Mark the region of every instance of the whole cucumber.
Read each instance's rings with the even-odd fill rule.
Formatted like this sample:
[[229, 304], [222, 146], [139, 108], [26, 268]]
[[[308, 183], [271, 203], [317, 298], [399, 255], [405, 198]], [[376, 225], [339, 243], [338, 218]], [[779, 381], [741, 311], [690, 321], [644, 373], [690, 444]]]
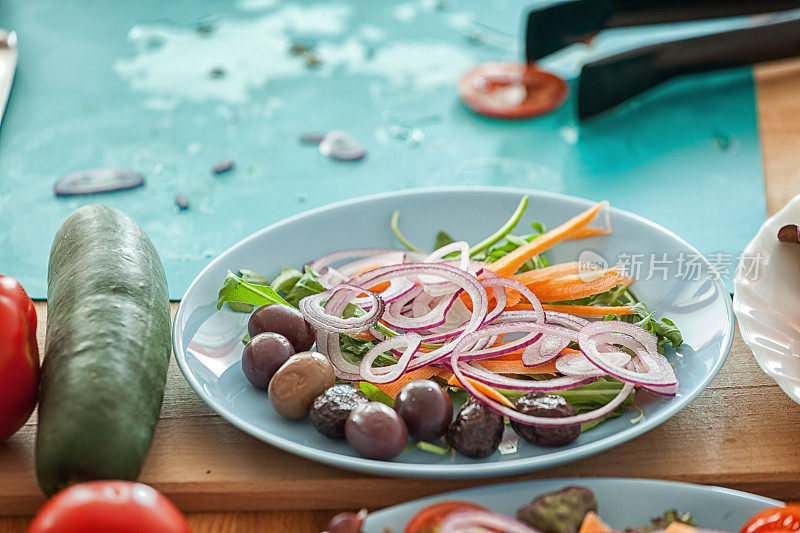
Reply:
[[166, 279], [159, 256], [148, 238], [132, 219], [118, 210], [100, 205], [79, 208], [62, 223], [52, 244], [48, 273], [48, 313], [45, 351], [42, 372], [36, 451], [37, 475], [43, 491], [50, 496], [69, 484], [96, 479], [136, 480], [150, 446], [162, 403], [170, 352], [170, 313]]

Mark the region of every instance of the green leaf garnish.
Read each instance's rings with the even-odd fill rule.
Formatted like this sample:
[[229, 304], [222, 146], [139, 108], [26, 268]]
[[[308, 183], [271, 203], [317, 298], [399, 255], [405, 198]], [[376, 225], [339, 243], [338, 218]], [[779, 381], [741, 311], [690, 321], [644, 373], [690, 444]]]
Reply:
[[305, 271], [292, 287], [286, 295], [286, 300], [288, 304], [298, 308], [299, 301], [308, 296], [326, 291], [324, 287], [315, 280], [320, 276], [306, 266]]
[[259, 285], [248, 282], [229, 271], [218, 296], [217, 308], [220, 309], [225, 302], [231, 302], [249, 304], [260, 307], [264, 305], [275, 304], [291, 305], [269, 286]]
[[278, 276], [277, 275], [270, 285], [274, 290], [280, 293], [288, 294], [291, 290], [298, 282], [302, 278], [303, 273], [296, 269], [289, 267], [284, 268], [281, 272]]

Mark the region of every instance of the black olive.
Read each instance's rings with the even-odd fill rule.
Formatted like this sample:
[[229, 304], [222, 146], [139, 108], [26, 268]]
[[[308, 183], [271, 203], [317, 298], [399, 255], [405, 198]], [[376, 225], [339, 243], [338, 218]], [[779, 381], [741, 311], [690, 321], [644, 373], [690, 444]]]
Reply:
[[251, 338], [261, 333], [272, 332], [282, 335], [287, 338], [292, 345], [296, 353], [307, 351], [311, 348], [315, 340], [315, 335], [313, 330], [298, 310], [282, 304], [273, 304], [260, 307], [253, 312], [248, 323], [248, 331]]
[[403, 387], [397, 397], [394, 405], [395, 409], [404, 420], [412, 437], [422, 440], [433, 440], [438, 439], [444, 435], [452, 420], [453, 408], [449, 395], [436, 383], [430, 380], [416, 380]]
[[473, 396], [463, 405], [456, 418], [448, 428], [446, 436], [447, 442], [461, 454], [474, 458], [482, 458], [492, 454], [498, 448], [504, 432], [504, 424], [502, 416], [492, 411], [477, 401]]
[[383, 403], [372, 401], [357, 407], [350, 413], [345, 426], [346, 437], [351, 446], [361, 455], [366, 458], [384, 460], [392, 459], [398, 455], [405, 449], [408, 439], [408, 432], [404, 421], [394, 410]]
[[366, 395], [349, 385], [339, 384], [328, 389], [314, 400], [309, 415], [311, 423], [315, 429], [329, 438], [336, 439], [341, 439], [345, 437], [345, 423], [352, 410], [358, 406], [369, 401]]
[[[534, 416], [554, 418], [572, 416], [576, 414], [574, 408], [561, 396], [534, 391], [523, 396], [515, 402], [517, 409], [522, 413]], [[517, 422], [511, 421], [512, 428], [522, 438], [532, 443], [543, 446], [561, 446], [571, 443], [580, 436], [580, 425], [549, 427], [528, 425]]]
[[243, 372], [249, 381], [258, 388], [266, 390], [272, 377], [277, 371], [295, 352], [289, 341], [281, 335], [274, 333], [262, 333], [253, 337], [246, 345], [243, 351], [241, 363]]

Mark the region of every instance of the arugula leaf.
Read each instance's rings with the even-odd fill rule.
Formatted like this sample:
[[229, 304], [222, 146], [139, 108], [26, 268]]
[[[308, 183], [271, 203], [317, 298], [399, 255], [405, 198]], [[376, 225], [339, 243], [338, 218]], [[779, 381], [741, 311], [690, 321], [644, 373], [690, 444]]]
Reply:
[[258, 285], [248, 282], [229, 271], [218, 296], [217, 308], [220, 309], [225, 302], [235, 302], [249, 304], [256, 306], [261, 306], [271, 304], [278, 304], [291, 305], [269, 286]]
[[662, 516], [652, 518], [650, 525], [628, 527], [625, 531], [632, 533], [648, 533], [656, 531], [664, 531], [671, 523], [678, 523], [688, 525], [693, 527], [697, 526], [696, 521], [691, 513], [681, 513], [674, 509], [670, 509], [664, 512]]
[[439, 231], [441, 232], [437, 233], [434, 245], [434, 250], [436, 250], [451, 243], [456, 242], [450, 235], [443, 231]]
[[[240, 269], [237, 274], [245, 281], [257, 285], [269, 285], [269, 280], [263, 276], [254, 271], [245, 269]], [[249, 313], [254, 310], [254, 306], [250, 304], [229, 301], [228, 305], [230, 309], [236, 312], [244, 312]]]
[[603, 319], [608, 320], [619, 320], [635, 324], [650, 332], [654, 333], [658, 339], [658, 348], [659, 352], [663, 352], [663, 346], [668, 342], [672, 344], [673, 348], [679, 347], [683, 341], [681, 332], [675, 325], [673, 321], [665, 317], [660, 320], [656, 319], [643, 302], [637, 302], [634, 306], [634, 313], [630, 315], [618, 316], [620, 315], [608, 315]]
[[367, 396], [371, 400], [383, 403], [393, 408], [395, 401], [390, 396], [373, 384], [368, 382], [359, 382], [359, 390]]
[[277, 275], [270, 285], [274, 290], [285, 295], [289, 293], [292, 289], [302, 277], [303, 273], [296, 269], [289, 267], [284, 267], [278, 277]]
[[286, 300], [288, 304], [298, 308], [299, 301], [307, 296], [320, 293], [326, 290], [315, 280], [320, 276], [306, 266], [305, 271], [292, 287], [286, 295]]
[[623, 285], [619, 285], [603, 293], [579, 299], [554, 303], [566, 305], [613, 306], [633, 306], [633, 314], [621, 316], [612, 314], [605, 316], [603, 320], [619, 320], [635, 324], [657, 335], [659, 352], [663, 352], [663, 346], [669, 342], [675, 348], [679, 347], [683, 341], [681, 332], [674, 322], [668, 318], [657, 319], [644, 303], [639, 301], [629, 288]]

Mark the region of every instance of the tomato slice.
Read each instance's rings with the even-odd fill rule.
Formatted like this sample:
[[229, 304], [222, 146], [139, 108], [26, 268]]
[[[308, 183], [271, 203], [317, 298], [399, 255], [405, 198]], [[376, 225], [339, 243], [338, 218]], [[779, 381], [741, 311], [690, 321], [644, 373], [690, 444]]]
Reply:
[[504, 62], [485, 63], [466, 73], [458, 83], [459, 92], [464, 103], [479, 114], [495, 118], [518, 119], [537, 116], [553, 111], [563, 104], [569, 94], [569, 86], [563, 79], [528, 64]]
[[407, 524], [404, 533], [436, 533], [444, 518], [455, 512], [469, 510], [474, 510], [487, 511], [485, 507], [469, 502], [453, 500], [437, 503], [427, 507], [418, 512]]
[[778, 507], [767, 509], [756, 514], [750, 520], [740, 531], [740, 533], [760, 533], [785, 531], [786, 532], [797, 532], [800, 528], [800, 504], [789, 504], [784, 507]]

